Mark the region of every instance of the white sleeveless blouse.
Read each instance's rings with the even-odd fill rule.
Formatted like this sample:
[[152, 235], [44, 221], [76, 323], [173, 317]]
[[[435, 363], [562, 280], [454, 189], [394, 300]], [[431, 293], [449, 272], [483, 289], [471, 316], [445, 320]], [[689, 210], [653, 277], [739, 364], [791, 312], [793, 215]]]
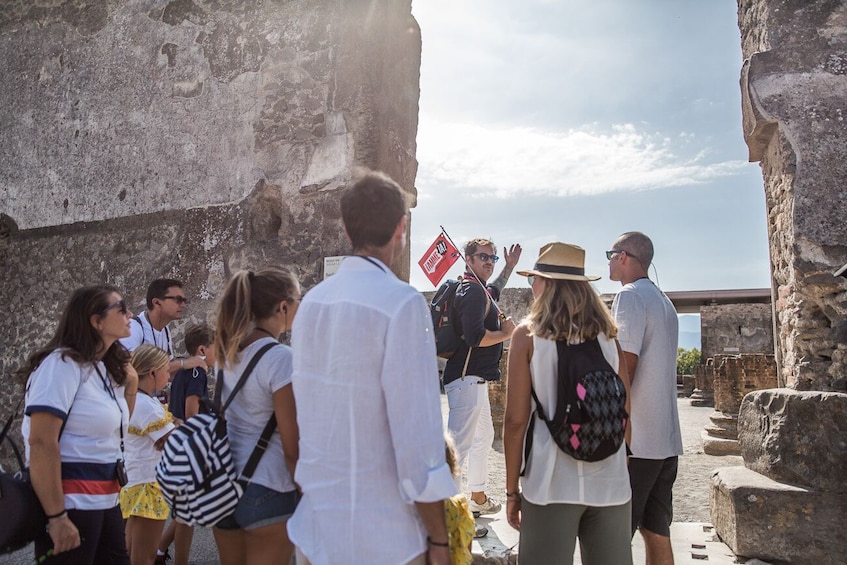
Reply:
[[[616, 506], [626, 503], [631, 497], [625, 445], [615, 454], [599, 462], [578, 461], [560, 450], [550, 435], [546, 426], [535, 414], [535, 401], [531, 400], [532, 417], [535, 421], [532, 447], [526, 467], [525, 477], [521, 477], [521, 485], [524, 498], [537, 505], [557, 503], [581, 504], [589, 506]], [[546, 414], [554, 415], [557, 397], [557, 351], [556, 342], [533, 336], [533, 353], [530, 365], [532, 385]], [[617, 369], [619, 361], [615, 342], [600, 333], [598, 340], [605, 357], [613, 368]]]

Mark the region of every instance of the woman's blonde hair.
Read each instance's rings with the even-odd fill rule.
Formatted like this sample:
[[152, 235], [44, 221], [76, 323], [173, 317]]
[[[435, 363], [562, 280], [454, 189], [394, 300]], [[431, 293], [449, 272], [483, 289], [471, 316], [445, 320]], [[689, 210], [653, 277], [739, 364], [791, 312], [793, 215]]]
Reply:
[[223, 367], [231, 367], [235, 362], [243, 342], [252, 329], [255, 321], [265, 319], [273, 315], [282, 300], [292, 301], [299, 292], [299, 284], [295, 276], [289, 270], [279, 267], [269, 267], [259, 271], [239, 271], [227, 284], [221, 296], [217, 312], [216, 325], [217, 329], [214, 344], [216, 358]]
[[531, 334], [555, 341], [581, 342], [595, 338], [602, 332], [610, 339], [617, 336], [617, 328], [608, 309], [588, 282], [582, 281], [544, 278], [544, 287], [540, 295], [534, 301], [527, 319]]
[[170, 362], [170, 358], [167, 352], [159, 348], [149, 344], [143, 344], [133, 350], [130, 362], [132, 366], [136, 371], [140, 379], [146, 376], [152, 372], [161, 368]]

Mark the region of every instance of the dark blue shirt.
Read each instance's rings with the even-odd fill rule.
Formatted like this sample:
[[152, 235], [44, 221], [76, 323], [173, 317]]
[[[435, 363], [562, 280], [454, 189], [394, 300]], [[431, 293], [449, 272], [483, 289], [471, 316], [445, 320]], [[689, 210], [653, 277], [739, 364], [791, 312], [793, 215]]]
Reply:
[[496, 331], [500, 329], [500, 320], [497, 308], [491, 305], [486, 316], [486, 305], [489, 300], [496, 300], [499, 296], [498, 288], [491, 286], [484, 288], [474, 280], [464, 280], [457, 290], [453, 306], [454, 323], [457, 334], [461, 336], [457, 350], [447, 362], [443, 375], [443, 380], [445, 385], [461, 377], [469, 349], [472, 348], [465, 375], [473, 375], [481, 377], [488, 381], [498, 381], [500, 377], [499, 364], [503, 349], [503, 342], [487, 347], [478, 347], [487, 330]]
[[196, 368], [192, 369], [180, 369], [174, 376], [170, 386], [169, 405], [169, 409], [173, 416], [181, 420], [185, 420], [185, 400], [190, 396], [194, 395], [200, 398], [208, 398], [208, 384], [207, 374], [205, 370], [201, 368]]

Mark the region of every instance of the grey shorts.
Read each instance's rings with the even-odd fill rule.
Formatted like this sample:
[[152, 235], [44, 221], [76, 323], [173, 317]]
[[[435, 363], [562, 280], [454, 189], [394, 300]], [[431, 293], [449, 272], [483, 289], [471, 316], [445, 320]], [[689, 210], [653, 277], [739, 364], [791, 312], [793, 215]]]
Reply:
[[224, 530], [250, 530], [287, 521], [293, 513], [301, 496], [296, 490], [285, 492], [276, 491], [263, 486], [250, 483], [246, 488], [234, 512], [217, 523], [215, 527]]

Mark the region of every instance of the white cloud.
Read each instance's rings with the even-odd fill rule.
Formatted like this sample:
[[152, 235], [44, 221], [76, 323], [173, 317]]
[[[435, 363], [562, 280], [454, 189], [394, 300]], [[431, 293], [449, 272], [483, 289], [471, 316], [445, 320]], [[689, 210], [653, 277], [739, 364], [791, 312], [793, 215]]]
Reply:
[[699, 184], [738, 173], [748, 164], [743, 161], [706, 162], [707, 149], [702, 149], [693, 157], [679, 157], [673, 149], [694, 143], [693, 134], [676, 135], [676, 141], [661, 133], [648, 133], [631, 124], [615, 125], [605, 131], [594, 125], [561, 132], [548, 132], [524, 127], [490, 126], [439, 122], [421, 117], [418, 139], [419, 178], [416, 185], [427, 188], [422, 195], [433, 196], [435, 191], [461, 189], [466, 196], [509, 198], [525, 194], [552, 196], [590, 195], [626, 191], [638, 191]]

